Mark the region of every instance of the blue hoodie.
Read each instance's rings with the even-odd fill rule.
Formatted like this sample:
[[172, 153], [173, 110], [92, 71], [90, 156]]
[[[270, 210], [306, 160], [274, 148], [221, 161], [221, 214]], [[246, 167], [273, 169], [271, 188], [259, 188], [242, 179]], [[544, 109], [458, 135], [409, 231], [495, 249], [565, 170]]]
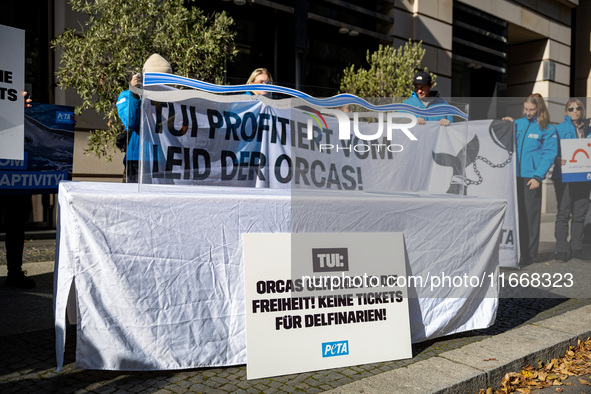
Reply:
[[516, 161], [516, 169], [517, 177], [530, 178], [534, 178], [541, 182], [554, 162], [557, 152], [557, 136], [555, 127], [549, 124], [546, 129], [541, 130], [537, 121], [537, 116], [530, 121], [525, 117], [515, 120]]
[[[407, 99], [402, 103], [411, 105], [421, 109], [427, 109], [427, 108], [416, 94], [414, 90], [410, 98]], [[431, 101], [428, 108], [430, 108], [442, 105], [449, 105], [446, 101], [439, 97], [439, 93], [436, 91], [430, 91], [434, 96], [430, 97]], [[450, 122], [453, 122], [453, 118], [450, 114], [446, 116], [430, 116], [426, 117], [420, 116], [427, 121], [438, 121], [446, 117]]]
[[565, 115], [565, 118], [563, 122], [555, 126], [557, 134], [559, 140], [566, 139], [573, 139], [577, 138], [577, 133], [572, 121], [571, 117]]
[[129, 90], [121, 92], [116, 103], [118, 114], [124, 126], [128, 132], [128, 143], [124, 161], [139, 161], [139, 143], [140, 121], [140, 115], [141, 99], [133, 94]]

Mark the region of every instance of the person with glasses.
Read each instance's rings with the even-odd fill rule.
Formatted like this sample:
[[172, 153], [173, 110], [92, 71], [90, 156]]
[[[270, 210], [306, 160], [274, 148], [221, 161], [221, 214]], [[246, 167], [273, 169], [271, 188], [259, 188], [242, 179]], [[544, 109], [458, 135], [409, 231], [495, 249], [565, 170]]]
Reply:
[[[588, 208], [591, 189], [591, 182], [562, 182], [561, 166], [567, 162], [560, 157], [560, 140], [582, 138], [589, 138], [589, 125], [585, 118], [585, 109], [581, 100], [572, 97], [566, 104], [564, 121], [556, 126], [558, 138], [558, 151], [552, 176], [557, 200], [557, 212], [555, 226], [556, 245], [555, 250], [555, 258], [565, 262], [572, 258], [584, 260], [589, 259], [583, 252], [582, 247], [584, 231], [584, 223]], [[568, 241], [569, 229], [569, 220], [571, 220], [570, 229], [570, 246]]]
[[[549, 114], [542, 96], [538, 94], [528, 95], [523, 104], [523, 117], [514, 121], [515, 131], [516, 156], [517, 196], [519, 219], [519, 239], [521, 258], [520, 265], [530, 264], [537, 256], [539, 243], [542, 193], [540, 186], [547, 173], [554, 162], [557, 150], [557, 140], [555, 127], [549, 124]], [[503, 120], [513, 121], [512, 117], [504, 117]]]
[[[256, 68], [251, 74], [247, 81], [247, 84], [273, 84], [273, 79], [269, 71], [265, 68]], [[256, 95], [266, 95], [270, 92], [264, 91], [253, 91], [249, 94]]]

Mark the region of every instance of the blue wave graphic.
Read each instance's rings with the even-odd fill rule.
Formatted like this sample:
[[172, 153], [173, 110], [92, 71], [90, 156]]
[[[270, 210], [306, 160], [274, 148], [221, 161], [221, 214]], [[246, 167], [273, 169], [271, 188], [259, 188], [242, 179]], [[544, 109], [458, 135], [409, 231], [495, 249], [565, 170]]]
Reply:
[[183, 86], [217, 94], [239, 93], [256, 90], [279, 93], [302, 99], [312, 105], [329, 108], [340, 107], [345, 105], [354, 104], [360, 105], [370, 110], [377, 111], [398, 111], [410, 113], [420, 116], [442, 116], [449, 115], [456, 116], [468, 120], [468, 115], [459, 109], [451, 105], [439, 105], [435, 107], [426, 109], [420, 109], [408, 104], [396, 103], [381, 105], [374, 105], [354, 95], [348, 94], [342, 94], [328, 98], [319, 99], [294, 89], [275, 85], [260, 84], [240, 85], [218, 85], [176, 75], [163, 73], [144, 73], [144, 86], [163, 84], [171, 84]]

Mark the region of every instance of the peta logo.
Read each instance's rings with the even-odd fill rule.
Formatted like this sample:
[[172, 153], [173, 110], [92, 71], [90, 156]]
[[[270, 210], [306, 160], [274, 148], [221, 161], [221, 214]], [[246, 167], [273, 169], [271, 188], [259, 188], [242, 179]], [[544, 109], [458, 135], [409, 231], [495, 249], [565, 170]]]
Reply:
[[63, 112], [60, 111], [56, 112], [56, 123], [69, 124], [73, 124], [72, 116], [72, 112]]
[[348, 341], [347, 340], [343, 341], [330, 342], [322, 343], [322, 357], [324, 358], [329, 357], [340, 356], [349, 354], [349, 350]]
[[530, 134], [529, 133], [528, 138], [538, 139], [539, 137], [539, 135], [537, 134]]
[[345, 271], [349, 271], [348, 256], [348, 248], [312, 248], [313, 268], [313, 272], [322, 272]]

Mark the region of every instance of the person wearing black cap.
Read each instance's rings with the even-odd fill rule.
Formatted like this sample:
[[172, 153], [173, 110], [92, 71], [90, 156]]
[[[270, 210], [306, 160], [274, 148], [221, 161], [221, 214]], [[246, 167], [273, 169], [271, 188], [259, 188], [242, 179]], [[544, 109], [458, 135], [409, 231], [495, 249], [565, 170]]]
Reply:
[[[446, 101], [439, 97], [439, 92], [431, 89], [433, 84], [431, 76], [428, 72], [420, 71], [415, 74], [413, 81], [414, 89], [411, 97], [404, 101], [405, 104], [409, 104], [422, 109], [430, 108], [441, 105], [448, 105]], [[437, 116], [417, 117], [417, 124], [424, 125], [428, 121], [437, 121], [444, 126], [448, 126], [453, 120], [452, 116]]]

